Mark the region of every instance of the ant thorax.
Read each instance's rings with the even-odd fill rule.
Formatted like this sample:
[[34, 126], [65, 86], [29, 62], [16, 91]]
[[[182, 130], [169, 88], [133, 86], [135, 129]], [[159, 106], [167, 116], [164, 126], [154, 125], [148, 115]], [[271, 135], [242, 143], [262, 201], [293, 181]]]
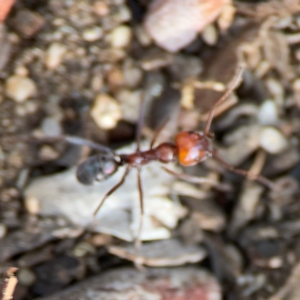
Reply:
[[177, 146], [178, 152], [178, 159], [179, 163], [183, 166], [192, 166], [197, 164], [212, 156], [213, 150], [211, 139], [207, 134], [206, 136], [203, 132], [195, 131], [182, 131], [175, 136], [175, 141]]

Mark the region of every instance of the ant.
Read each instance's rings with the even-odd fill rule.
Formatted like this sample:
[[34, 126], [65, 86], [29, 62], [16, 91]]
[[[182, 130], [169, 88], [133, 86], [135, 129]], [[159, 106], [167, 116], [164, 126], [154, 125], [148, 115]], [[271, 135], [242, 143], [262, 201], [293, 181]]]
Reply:
[[[85, 140], [80, 138], [68, 136], [63, 139], [67, 142], [79, 145], [86, 145], [102, 152], [102, 154], [98, 154], [90, 157], [78, 165], [76, 175], [79, 182], [86, 185], [92, 184], [95, 181], [101, 181], [111, 176], [122, 166], [126, 166], [125, 171], [120, 181], [106, 193], [95, 210], [94, 217], [98, 212], [107, 198], [119, 188], [124, 182], [131, 169], [135, 168], [137, 171], [137, 184], [139, 193], [140, 213], [140, 217], [139, 226], [135, 241], [136, 247], [140, 247], [140, 239], [143, 221], [144, 210], [143, 195], [143, 191], [141, 179], [141, 167], [153, 161], [159, 161], [164, 164], [177, 161], [183, 166], [192, 166], [201, 162], [210, 157], [214, 158], [231, 171], [257, 181], [272, 189], [275, 185], [266, 178], [260, 175], [250, 174], [247, 170], [238, 169], [226, 163], [218, 154], [212, 143], [213, 136], [210, 132], [211, 125], [214, 115], [216, 107], [223, 103], [240, 83], [242, 79], [243, 67], [241, 66], [237, 68], [236, 74], [219, 100], [214, 104], [209, 112], [204, 131], [182, 131], [176, 134], [174, 143], [166, 142], [154, 146], [157, 138], [165, 123], [157, 130], [152, 139], [149, 149], [145, 151], [141, 151], [140, 146], [141, 130], [144, 117], [143, 102], [136, 132], [136, 152], [129, 154], [117, 154], [108, 147]], [[167, 172], [181, 179], [193, 182], [203, 182], [205, 179], [177, 173], [165, 167], [161, 167]]]

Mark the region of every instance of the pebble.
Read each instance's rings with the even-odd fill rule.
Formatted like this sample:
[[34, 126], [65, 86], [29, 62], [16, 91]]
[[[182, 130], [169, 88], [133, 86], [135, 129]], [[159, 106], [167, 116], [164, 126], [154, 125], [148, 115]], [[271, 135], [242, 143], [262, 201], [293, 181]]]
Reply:
[[110, 129], [114, 128], [119, 120], [121, 119], [122, 115], [122, 111], [119, 104], [118, 103], [115, 99], [110, 96], [106, 94], [101, 94], [96, 97], [96, 98], [93, 106], [91, 110], [91, 115], [96, 124], [101, 128], [106, 129]]
[[33, 215], [37, 215], [40, 211], [41, 207], [40, 206], [40, 202], [37, 198], [33, 197], [29, 197], [25, 198], [25, 207], [28, 212]]
[[98, 1], [94, 3], [93, 9], [96, 15], [97, 13], [97, 15], [102, 17], [108, 15], [110, 11], [109, 8], [109, 6], [105, 3], [101, 1]]
[[122, 89], [117, 95], [117, 99], [119, 100], [123, 112], [122, 117], [125, 120], [131, 122], [137, 122], [139, 115], [139, 109], [143, 94], [144, 93], [140, 90], [132, 91], [126, 89]]
[[18, 279], [20, 284], [24, 286], [30, 286], [36, 281], [36, 277], [33, 271], [28, 268], [27, 268], [23, 267], [25, 268], [20, 268], [18, 271]]
[[89, 28], [84, 30], [82, 34], [83, 39], [88, 42], [93, 42], [98, 40], [102, 38], [103, 36], [103, 32], [102, 28], [98, 27], [92, 27], [94, 28]]
[[218, 34], [217, 30], [215, 26], [211, 24], [211, 25], [206, 26], [202, 33], [202, 38], [205, 42], [206, 44], [211, 45], [215, 45], [217, 42], [218, 38]]
[[273, 100], [267, 100], [263, 102], [259, 109], [258, 114], [258, 119], [260, 124], [263, 125], [277, 125], [279, 121], [278, 112], [277, 106]]
[[29, 73], [28, 69], [24, 66], [22, 65], [18, 66], [17, 66], [14, 72], [16, 76], [17, 75], [22, 76], [24, 77], [27, 77]]
[[96, 251], [95, 247], [89, 243], [84, 241], [79, 243], [74, 247], [74, 248], [72, 252], [76, 257], [84, 257], [88, 255], [89, 254], [94, 254]]
[[103, 79], [103, 75], [101, 73], [97, 73], [92, 77], [91, 82], [91, 89], [94, 91], [99, 92], [103, 87], [104, 83]]
[[143, 76], [143, 71], [142, 73], [141, 69], [134, 67], [125, 67], [123, 72], [125, 80], [127, 86], [131, 88], [134, 88], [138, 86], [142, 80]]
[[119, 10], [117, 14], [117, 18], [119, 22], [127, 22], [131, 20], [131, 12], [127, 6], [125, 5], [121, 5], [119, 8]]
[[52, 43], [47, 50], [45, 58], [45, 64], [48, 69], [53, 70], [57, 68], [61, 63], [63, 59], [66, 52], [66, 47], [63, 45], [59, 43]]
[[44, 17], [36, 12], [35, 12], [28, 10], [25, 9], [18, 12], [14, 18], [14, 24], [15, 28], [23, 37], [30, 38], [36, 35], [39, 30], [44, 26], [45, 22]]
[[5, 224], [1, 223], [0, 224], [0, 240], [5, 237], [5, 236], [7, 232], [7, 228]]
[[43, 132], [46, 136], [58, 136], [62, 134], [62, 129], [59, 122], [54, 118], [47, 117], [42, 121], [41, 128]]
[[284, 151], [288, 146], [288, 141], [280, 131], [273, 127], [265, 127], [261, 130], [260, 137], [260, 145], [263, 149], [269, 153], [274, 154], [278, 154]]
[[7, 79], [5, 86], [5, 89], [6, 95], [16, 102], [21, 103], [33, 96], [34, 96], [37, 90], [34, 81], [27, 77], [20, 76], [16, 75], [13, 75]]
[[43, 160], [54, 160], [58, 159], [59, 155], [60, 154], [51, 147], [47, 145], [43, 145], [39, 152], [39, 158]]
[[135, 35], [135, 36], [141, 45], [146, 47], [150, 45], [152, 40], [150, 36], [147, 32], [143, 26], [136, 26], [134, 31]]
[[108, 83], [111, 88], [111, 90], [114, 90], [114, 88], [122, 86], [124, 83], [124, 76], [122, 71], [118, 68], [114, 67], [109, 70], [107, 74], [107, 79]]
[[127, 47], [130, 43], [132, 35], [131, 28], [125, 25], [121, 25], [112, 30], [109, 39], [110, 43], [113, 48], [123, 48]]

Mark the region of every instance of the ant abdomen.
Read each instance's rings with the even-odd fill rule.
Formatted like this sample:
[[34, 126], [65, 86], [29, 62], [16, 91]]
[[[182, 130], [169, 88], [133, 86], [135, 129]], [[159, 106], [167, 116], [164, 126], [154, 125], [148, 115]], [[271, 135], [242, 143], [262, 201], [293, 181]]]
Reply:
[[118, 168], [118, 162], [112, 157], [106, 156], [102, 154], [98, 154], [88, 158], [83, 162], [78, 165], [77, 169], [76, 176], [79, 182], [86, 185], [90, 185], [94, 183], [94, 181], [101, 181], [106, 179], [116, 172]]

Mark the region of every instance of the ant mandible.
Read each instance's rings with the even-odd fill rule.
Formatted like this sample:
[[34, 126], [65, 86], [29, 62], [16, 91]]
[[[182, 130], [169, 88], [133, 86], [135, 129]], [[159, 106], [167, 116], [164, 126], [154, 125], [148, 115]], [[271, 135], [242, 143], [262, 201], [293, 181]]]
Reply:
[[[140, 146], [141, 130], [144, 117], [144, 109], [142, 104], [136, 135], [136, 152], [129, 154], [117, 154], [107, 147], [76, 137], [64, 137], [65, 141], [73, 144], [82, 145], [86, 145], [102, 152], [102, 154], [98, 154], [90, 157], [78, 165], [77, 170], [77, 179], [83, 184], [89, 185], [96, 181], [101, 181], [111, 176], [117, 171], [120, 166], [126, 166], [125, 171], [120, 181], [107, 192], [102, 199], [94, 212], [95, 217], [106, 199], [120, 187], [124, 182], [131, 169], [135, 168], [137, 171], [137, 184], [139, 193], [140, 213], [140, 218], [138, 231], [135, 239], [136, 243], [136, 247], [139, 247], [144, 213], [143, 192], [141, 178], [141, 167], [153, 161], [159, 161], [162, 163], [169, 163], [178, 160], [179, 164], [183, 166], [192, 166], [201, 162], [210, 157], [214, 158], [231, 171], [257, 181], [272, 189], [274, 185], [271, 181], [260, 175], [249, 174], [247, 170], [238, 169], [228, 164], [218, 155], [217, 151], [212, 144], [212, 136], [210, 130], [216, 107], [223, 103], [240, 83], [242, 79], [243, 67], [239, 66], [234, 77], [221, 97], [213, 106], [209, 113], [207, 122], [204, 131], [182, 131], [176, 134], [174, 143], [164, 142], [154, 147], [155, 142], [163, 126], [160, 127], [153, 136], [149, 149], [145, 151], [140, 151]], [[183, 174], [179, 174], [165, 167], [161, 167], [167, 172], [181, 179], [194, 182], [203, 182], [203, 179]]]

